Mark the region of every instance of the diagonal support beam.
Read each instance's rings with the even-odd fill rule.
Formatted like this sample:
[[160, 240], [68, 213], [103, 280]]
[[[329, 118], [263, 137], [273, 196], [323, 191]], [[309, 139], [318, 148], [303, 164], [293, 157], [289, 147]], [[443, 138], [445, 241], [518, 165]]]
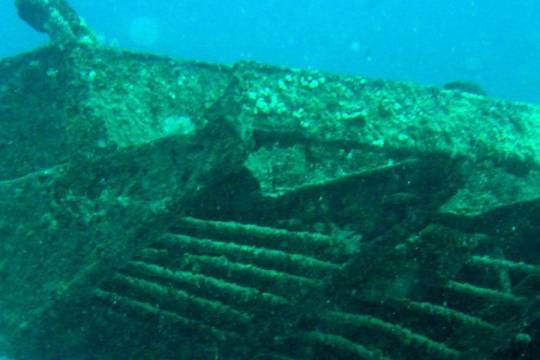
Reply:
[[38, 32], [48, 33], [51, 42], [62, 47], [69, 44], [85, 44], [92, 45], [97, 43], [97, 39], [95, 35], [85, 22], [68, 3], [67, 0], [13, 0], [18, 11], [18, 15]]

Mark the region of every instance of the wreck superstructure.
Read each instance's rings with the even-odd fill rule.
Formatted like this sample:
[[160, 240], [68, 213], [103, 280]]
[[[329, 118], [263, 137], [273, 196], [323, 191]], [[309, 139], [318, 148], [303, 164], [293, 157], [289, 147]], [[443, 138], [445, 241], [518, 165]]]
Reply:
[[539, 356], [540, 222], [540, 108], [460, 92], [400, 83], [243, 62], [230, 66], [178, 60], [102, 46], [65, 1], [18, 0], [22, 18], [51, 36], [51, 46], [0, 61], [0, 294], [0, 331], [6, 335], [5, 350], [17, 359], [249, 359], [535, 359]]

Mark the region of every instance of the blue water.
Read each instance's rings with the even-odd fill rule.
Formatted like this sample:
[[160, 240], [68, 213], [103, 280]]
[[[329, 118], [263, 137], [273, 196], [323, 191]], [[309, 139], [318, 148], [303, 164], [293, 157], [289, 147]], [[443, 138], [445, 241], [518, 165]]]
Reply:
[[[540, 5], [538, 0], [509, 1], [505, 0], [404, 1], [394, 0], [273, 0], [262, 1], [242, 0], [189, 0], [177, 1], [155, 0], [71, 0], [72, 4], [88, 21], [106, 42], [133, 49], [149, 51], [185, 58], [230, 63], [244, 58], [276, 64], [300, 67], [309, 67], [341, 73], [349, 73], [437, 85], [454, 80], [469, 80], [478, 82], [491, 96], [540, 103], [540, 73], [537, 69], [540, 62]], [[1, 1], [0, 6], [0, 56], [11, 55], [44, 43], [45, 37], [36, 34], [17, 18], [12, 1]]]

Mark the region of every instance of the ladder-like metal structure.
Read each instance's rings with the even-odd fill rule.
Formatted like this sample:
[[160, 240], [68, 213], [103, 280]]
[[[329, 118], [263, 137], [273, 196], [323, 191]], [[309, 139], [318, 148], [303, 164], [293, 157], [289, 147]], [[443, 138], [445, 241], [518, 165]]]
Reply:
[[[526, 346], [530, 339], [526, 324], [516, 327], [516, 320], [529, 309], [534, 296], [530, 288], [540, 290], [540, 266], [521, 262], [517, 259], [494, 258], [485, 247], [482, 253], [474, 250], [466, 256], [452, 277], [438, 279], [432, 283], [422, 279], [420, 266], [415, 266], [416, 279], [408, 278], [407, 290], [398, 295], [391, 292], [385, 296], [373, 296], [359, 288], [332, 294], [333, 280], [345, 273], [348, 278], [348, 262], [355, 254], [349, 254], [343, 240], [324, 235], [228, 222], [181, 218], [175, 230], [163, 236], [158, 242], [143, 250], [126, 266], [118, 270], [94, 292], [94, 300], [111, 312], [144, 322], [152, 318], [159, 318], [173, 325], [174, 331], [225, 347], [239, 344], [248, 348], [251, 341], [255, 348], [250, 349], [250, 356], [275, 359], [319, 358], [324, 359], [459, 359], [471, 354], [479, 358], [488, 358], [513, 346]], [[492, 347], [490, 341], [501, 336], [508, 341], [498, 349]], [[401, 245], [389, 249], [390, 257], [403, 250]], [[416, 288], [424, 288], [423, 295], [416, 292]], [[432, 231], [428, 237], [438, 236]]]

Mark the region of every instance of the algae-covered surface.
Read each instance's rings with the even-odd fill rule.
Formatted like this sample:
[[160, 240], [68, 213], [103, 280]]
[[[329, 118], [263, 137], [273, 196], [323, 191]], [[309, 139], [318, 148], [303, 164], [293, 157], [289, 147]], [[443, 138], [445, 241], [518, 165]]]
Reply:
[[51, 37], [51, 45], [0, 62], [0, 351], [18, 359], [538, 359], [540, 350], [540, 108], [459, 91], [243, 62], [230, 66], [173, 59], [104, 47], [64, 1], [16, 0], [22, 18]]

